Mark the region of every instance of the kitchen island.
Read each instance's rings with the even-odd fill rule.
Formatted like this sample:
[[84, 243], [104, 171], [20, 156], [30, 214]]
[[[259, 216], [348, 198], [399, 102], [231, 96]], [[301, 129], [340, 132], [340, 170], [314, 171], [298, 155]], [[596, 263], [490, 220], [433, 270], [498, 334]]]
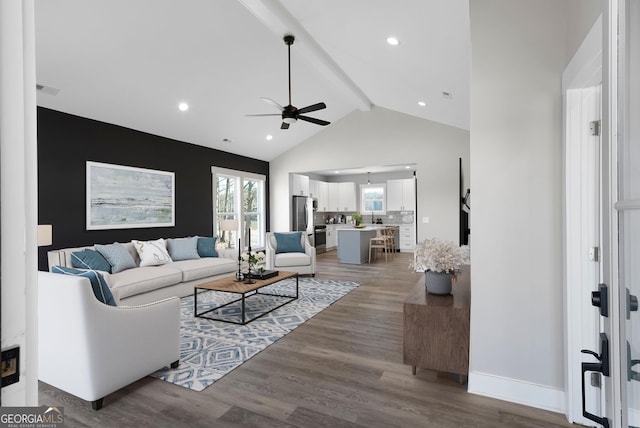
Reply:
[[367, 263], [369, 258], [369, 245], [370, 239], [377, 236], [379, 232], [384, 227], [372, 225], [361, 228], [345, 228], [337, 230], [338, 248], [338, 256], [340, 263], [351, 264], [360, 264]]

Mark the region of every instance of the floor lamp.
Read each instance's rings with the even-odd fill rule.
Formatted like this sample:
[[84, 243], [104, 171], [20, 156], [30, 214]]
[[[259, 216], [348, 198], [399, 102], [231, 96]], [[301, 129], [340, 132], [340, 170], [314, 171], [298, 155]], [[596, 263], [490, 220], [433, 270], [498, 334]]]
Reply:
[[223, 231], [229, 232], [228, 243], [228, 248], [231, 248], [231, 232], [234, 231], [238, 231], [239, 227], [239, 223], [237, 219], [233, 219], [229, 220], [221, 220], [220, 224], [220, 228], [222, 232]]

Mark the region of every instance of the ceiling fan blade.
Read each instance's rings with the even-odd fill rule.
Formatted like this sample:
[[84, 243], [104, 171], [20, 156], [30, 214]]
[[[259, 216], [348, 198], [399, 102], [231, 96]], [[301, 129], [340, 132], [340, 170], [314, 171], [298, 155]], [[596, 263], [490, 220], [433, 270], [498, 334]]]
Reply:
[[315, 111], [319, 110], [324, 109], [326, 108], [326, 104], [324, 102], [320, 102], [322, 103], [319, 103], [302, 108], [298, 109], [297, 113], [301, 114]]
[[244, 116], [252, 117], [269, 116], [281, 116], [281, 114], [279, 113], [275, 113], [271, 114], [248, 114]]
[[325, 126], [329, 124], [330, 124], [330, 122], [319, 119], [314, 118], [306, 116], [298, 115], [297, 118], [298, 119], [313, 123], [318, 125]]
[[289, 124], [284, 122], [282, 122], [280, 130], [281, 129], [287, 129], [289, 128]]
[[260, 97], [262, 100], [276, 107], [279, 111], [283, 111], [285, 109], [275, 101], [269, 98], [264, 97]]

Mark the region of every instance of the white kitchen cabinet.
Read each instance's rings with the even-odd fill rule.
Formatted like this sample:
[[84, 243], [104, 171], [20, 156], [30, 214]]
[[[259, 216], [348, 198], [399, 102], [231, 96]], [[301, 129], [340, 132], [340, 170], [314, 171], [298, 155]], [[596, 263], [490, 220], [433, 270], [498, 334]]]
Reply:
[[343, 212], [356, 212], [356, 203], [357, 199], [356, 194], [356, 183], [352, 182], [342, 182], [338, 184], [338, 211]]
[[317, 196], [312, 196], [317, 198], [318, 202], [318, 212], [325, 212], [330, 211], [330, 208], [328, 196], [328, 183], [320, 181], [316, 181], [316, 186]]
[[339, 211], [338, 206], [339, 208], [339, 197], [338, 199], [339, 191], [339, 183], [327, 182], [327, 195], [328, 205], [329, 209], [326, 211]]
[[416, 244], [415, 227], [414, 223], [409, 225], [401, 225], [399, 228], [399, 244], [400, 252], [413, 252]]
[[309, 177], [304, 175], [298, 174], [290, 174], [291, 186], [291, 194], [297, 196], [309, 196]]
[[387, 180], [387, 211], [415, 211], [416, 207], [415, 202], [416, 195], [415, 194], [415, 179], [396, 179], [396, 180]]
[[318, 182], [317, 180], [309, 179], [309, 196], [313, 198], [318, 198]]
[[326, 182], [310, 180], [310, 184], [309, 189], [315, 189], [315, 193], [310, 194], [313, 197], [318, 199], [318, 212], [356, 212], [357, 204], [356, 183], [352, 182], [337, 183], [333, 182]]
[[327, 225], [326, 228], [326, 249], [328, 250], [337, 247], [337, 227], [334, 225]]

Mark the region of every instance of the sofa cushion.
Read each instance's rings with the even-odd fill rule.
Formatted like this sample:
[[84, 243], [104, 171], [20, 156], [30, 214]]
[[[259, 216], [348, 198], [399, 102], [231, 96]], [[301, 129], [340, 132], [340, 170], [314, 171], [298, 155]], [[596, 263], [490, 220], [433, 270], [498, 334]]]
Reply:
[[82, 270], [59, 266], [52, 266], [51, 272], [55, 273], [78, 276], [88, 278], [90, 281], [93, 293], [98, 300], [103, 303], [112, 306], [116, 306], [116, 303], [107, 283], [103, 277], [99, 272], [91, 270]]
[[292, 252], [290, 253], [286, 253], [276, 254], [274, 258], [274, 265], [277, 269], [279, 267], [298, 266], [307, 266], [311, 264], [311, 257], [305, 253], [296, 253]]
[[196, 237], [192, 237], [188, 238], [167, 239], [167, 248], [170, 256], [173, 261], [199, 259], [200, 257], [197, 250], [198, 238]]
[[164, 239], [160, 238], [160, 239], [149, 241], [132, 240], [131, 242], [134, 246], [140, 258], [140, 267], [147, 266], [155, 266], [170, 263], [173, 261], [168, 252]]
[[164, 265], [160, 266], [150, 266], [140, 267], [109, 275], [109, 282], [113, 291], [118, 290], [119, 298], [123, 299], [130, 296], [173, 285], [180, 283], [182, 280], [182, 271], [173, 268], [169, 265]]
[[133, 258], [127, 249], [122, 244], [115, 242], [117, 243], [106, 245], [96, 244], [95, 249], [104, 256], [111, 266], [111, 272], [116, 273], [136, 267], [136, 264]]
[[276, 240], [276, 254], [285, 253], [304, 253], [304, 249], [301, 243], [302, 236], [302, 232], [291, 232], [287, 233], [273, 233]]
[[109, 272], [111, 271], [111, 266], [102, 254], [94, 250], [88, 249], [83, 249], [85, 250], [71, 253], [71, 260], [72, 266], [77, 268]]
[[200, 257], [219, 257], [216, 249], [216, 245], [217, 237], [198, 237], [197, 246], [197, 251]]
[[211, 276], [234, 272], [237, 268], [237, 261], [224, 258], [218, 258], [204, 257], [199, 259], [178, 261], [173, 263], [169, 266], [182, 272], [182, 281], [185, 282], [199, 279]]

